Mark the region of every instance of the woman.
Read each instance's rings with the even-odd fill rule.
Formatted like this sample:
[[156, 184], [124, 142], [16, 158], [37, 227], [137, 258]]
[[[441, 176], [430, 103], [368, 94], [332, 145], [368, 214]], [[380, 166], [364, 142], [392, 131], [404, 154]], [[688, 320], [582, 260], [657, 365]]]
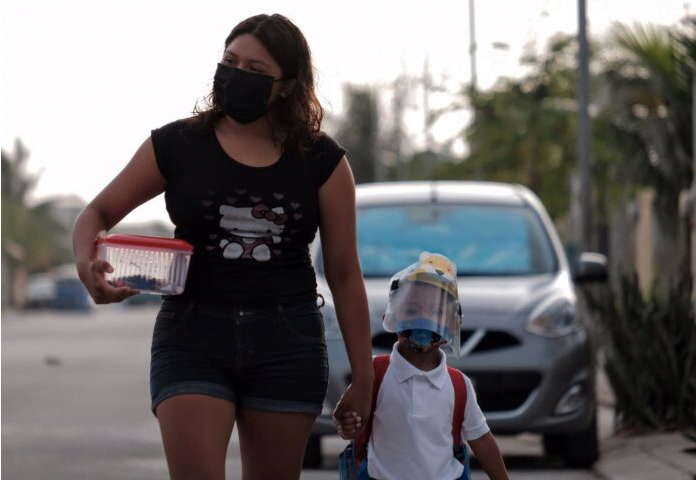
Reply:
[[225, 455], [233, 427], [238, 427], [244, 479], [298, 479], [305, 446], [326, 392], [328, 368], [321, 316], [317, 306], [316, 283], [307, 247], [320, 229], [326, 272], [351, 365], [353, 381], [335, 411], [355, 411], [360, 419], [368, 417], [373, 379], [367, 303], [357, 254], [355, 216], [355, 187], [345, 150], [320, 130], [322, 110], [316, 97], [310, 51], [302, 32], [286, 18], [278, 14], [253, 16], [239, 23], [228, 36], [206, 108], [196, 110], [192, 118], [176, 121], [154, 130], [126, 166], [82, 211], [74, 226], [73, 243], [79, 276], [96, 303], [118, 302], [138, 292], [127, 287], [114, 288], [103, 277], [112, 267], [95, 257], [95, 239], [139, 205], [164, 191], [168, 214], [175, 226], [175, 236], [195, 246], [184, 293], [164, 299], [154, 327], [151, 363], [152, 407], [160, 426], [171, 479], [224, 479]]

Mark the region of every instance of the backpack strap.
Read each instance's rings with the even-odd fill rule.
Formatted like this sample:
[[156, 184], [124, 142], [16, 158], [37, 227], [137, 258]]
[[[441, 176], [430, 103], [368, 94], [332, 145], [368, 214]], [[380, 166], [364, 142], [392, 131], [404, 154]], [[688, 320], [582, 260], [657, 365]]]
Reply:
[[378, 392], [390, 362], [390, 357], [387, 353], [383, 355], [378, 355], [373, 357], [374, 380], [373, 382], [372, 397], [371, 412], [364, 429], [355, 441], [355, 453], [357, 464], [360, 465], [365, 455], [366, 449], [371, 433], [374, 413], [376, 406]]
[[[355, 441], [355, 455], [358, 466], [360, 465], [365, 455], [366, 449], [371, 433], [378, 392], [389, 365], [390, 360], [390, 356], [386, 354], [373, 357], [374, 379], [373, 384], [371, 412], [364, 429]], [[461, 432], [464, 419], [464, 412], [467, 400], [467, 390], [465, 381], [462, 372], [452, 366], [447, 366], [448, 372], [454, 389], [455, 399], [452, 425], [453, 447], [458, 448], [462, 443], [462, 439]]]
[[467, 400], [467, 390], [465, 380], [462, 372], [455, 368], [448, 366], [448, 372], [453, 385], [455, 396], [453, 419], [452, 427], [453, 445], [456, 450], [462, 443], [462, 438], [461, 434], [465, 408]]

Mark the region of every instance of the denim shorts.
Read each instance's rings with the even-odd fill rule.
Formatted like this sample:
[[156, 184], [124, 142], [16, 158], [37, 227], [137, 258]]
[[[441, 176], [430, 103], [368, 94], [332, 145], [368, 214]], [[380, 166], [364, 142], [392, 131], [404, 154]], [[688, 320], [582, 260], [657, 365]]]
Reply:
[[318, 415], [321, 411], [328, 384], [328, 364], [322, 317], [316, 302], [255, 307], [231, 306], [171, 298], [165, 298], [155, 322], [151, 351], [150, 384], [153, 414], [160, 402], [175, 395], [186, 394], [204, 394], [228, 400], [241, 407], [266, 411], [308, 413]]

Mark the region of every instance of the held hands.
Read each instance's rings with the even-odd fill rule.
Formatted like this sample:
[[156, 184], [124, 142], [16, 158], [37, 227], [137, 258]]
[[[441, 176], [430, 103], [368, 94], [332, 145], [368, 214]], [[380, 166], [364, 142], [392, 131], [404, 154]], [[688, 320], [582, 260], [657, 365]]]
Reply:
[[333, 421], [342, 439], [349, 440], [357, 438], [364, 427], [371, 412], [371, 393], [372, 386], [362, 387], [352, 384], [350, 384], [339, 401], [333, 413]]
[[339, 421], [334, 418], [334, 423], [338, 431], [338, 434], [345, 440], [349, 440], [357, 438], [358, 434], [362, 429], [362, 419], [356, 412], [350, 411], [345, 411], [342, 415]]
[[111, 273], [114, 269], [106, 260], [94, 259], [87, 262], [77, 265], [78, 274], [93, 300], [98, 304], [104, 304], [120, 302], [131, 296], [138, 294], [139, 291], [126, 286], [122, 287], [115, 287], [109, 284], [105, 278], [105, 273]]

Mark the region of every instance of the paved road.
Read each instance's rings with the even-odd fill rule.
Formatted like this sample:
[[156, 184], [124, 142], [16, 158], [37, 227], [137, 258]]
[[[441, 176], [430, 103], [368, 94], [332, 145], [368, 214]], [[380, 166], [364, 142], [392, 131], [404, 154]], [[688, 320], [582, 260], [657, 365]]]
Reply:
[[[149, 342], [156, 309], [150, 307], [105, 306], [85, 315], [56, 312], [2, 312], [2, 478], [9, 480], [36, 480], [49, 478], [53, 480], [134, 480], [167, 479], [167, 472], [156, 421], [149, 410], [148, 370], [149, 366]], [[530, 435], [500, 439], [503, 452], [515, 479], [584, 480], [596, 478], [591, 472], [568, 470], [542, 460], [539, 438]], [[323, 439], [324, 468], [304, 471], [302, 478], [308, 480], [337, 480], [336, 457], [345, 444], [339, 437]], [[240, 479], [240, 464], [237, 438], [233, 436], [228, 457], [228, 479]], [[483, 480], [486, 476], [476, 471], [473, 480]]]

